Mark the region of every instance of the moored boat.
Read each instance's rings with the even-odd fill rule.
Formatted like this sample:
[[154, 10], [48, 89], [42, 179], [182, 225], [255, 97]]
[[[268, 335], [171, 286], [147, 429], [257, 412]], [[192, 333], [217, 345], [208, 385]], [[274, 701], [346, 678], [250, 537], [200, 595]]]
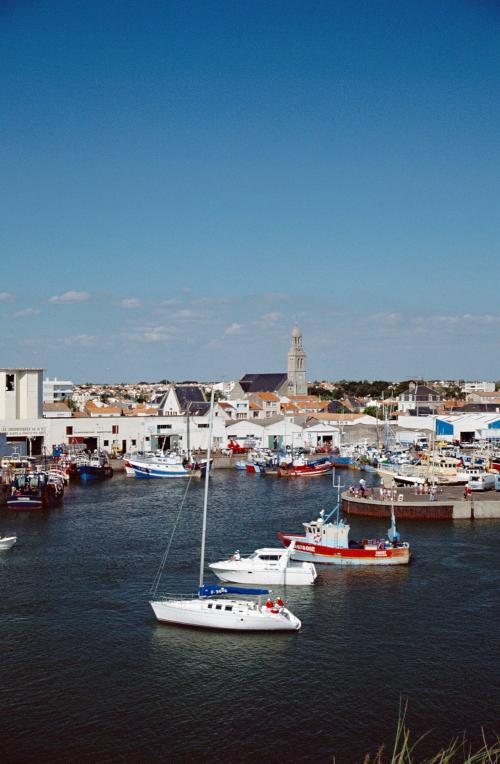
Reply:
[[[285, 547], [294, 544], [292, 559], [328, 564], [345, 565], [401, 565], [410, 563], [410, 545], [406, 542], [401, 542], [396, 526], [394, 507], [391, 508], [391, 525], [385, 538], [365, 538], [359, 541], [349, 540], [350, 526], [339, 517], [340, 496], [336, 506], [326, 517], [322, 509], [318, 519], [303, 523], [305, 534], [301, 535], [279, 533], [278, 537]], [[335, 521], [329, 522], [333, 515]]]
[[6, 499], [7, 508], [14, 510], [38, 510], [52, 507], [61, 502], [64, 495], [64, 479], [54, 474], [39, 470], [40, 471], [21, 471], [16, 473], [10, 483], [10, 492]]
[[125, 467], [132, 470], [136, 478], [143, 479], [168, 478], [177, 478], [188, 477], [192, 474], [190, 469], [183, 463], [183, 459], [179, 454], [172, 452], [160, 452], [147, 457], [142, 457], [136, 458], [130, 455], [125, 461]]
[[77, 473], [80, 480], [103, 480], [112, 477], [113, 471], [108, 458], [104, 452], [97, 452], [87, 459], [82, 459], [77, 465]]
[[314, 564], [307, 562], [295, 561], [290, 558], [294, 548], [293, 541], [287, 549], [267, 548], [260, 548], [247, 556], [241, 556], [239, 550], [228, 559], [209, 564], [210, 568], [221, 581], [247, 585], [253, 583], [270, 586], [277, 585], [312, 585], [317, 577], [317, 573]]
[[17, 540], [17, 536], [13, 535], [11, 536], [0, 536], [0, 550], [7, 550], [13, 547]]
[[329, 458], [326, 458], [311, 462], [301, 459], [296, 460], [288, 465], [281, 465], [278, 467], [277, 474], [280, 477], [318, 477], [329, 473], [333, 470], [333, 465]]

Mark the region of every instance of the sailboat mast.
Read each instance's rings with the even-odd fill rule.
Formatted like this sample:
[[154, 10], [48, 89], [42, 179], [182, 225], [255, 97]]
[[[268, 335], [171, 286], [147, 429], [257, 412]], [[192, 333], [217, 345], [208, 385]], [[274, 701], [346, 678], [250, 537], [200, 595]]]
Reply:
[[211, 453], [212, 434], [213, 426], [214, 404], [214, 385], [211, 389], [209, 423], [206, 468], [204, 490], [203, 516], [202, 525], [202, 535], [201, 546], [200, 563], [199, 586], [203, 587], [204, 571], [205, 548], [207, 517], [209, 480]]

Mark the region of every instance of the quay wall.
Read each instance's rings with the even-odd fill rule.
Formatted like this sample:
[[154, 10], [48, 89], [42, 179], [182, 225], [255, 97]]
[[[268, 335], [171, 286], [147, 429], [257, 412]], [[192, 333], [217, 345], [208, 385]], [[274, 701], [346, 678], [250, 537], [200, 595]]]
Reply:
[[[417, 519], [428, 520], [448, 520], [453, 519], [454, 506], [450, 503], [430, 502], [400, 502], [394, 501], [394, 507], [397, 520], [402, 519], [406, 519], [413, 520]], [[388, 501], [358, 498], [352, 498], [348, 496], [343, 496], [342, 505], [343, 512], [347, 515], [355, 515], [377, 517], [390, 519], [392, 502]]]
[[[500, 519], [500, 500], [484, 500], [473, 498], [469, 500], [450, 500], [445, 502], [418, 501], [394, 501], [394, 507], [397, 520], [403, 519], [410, 520], [453, 520]], [[368, 498], [352, 497], [348, 494], [342, 494], [342, 508], [344, 515], [353, 515], [390, 518], [392, 502], [391, 501]]]

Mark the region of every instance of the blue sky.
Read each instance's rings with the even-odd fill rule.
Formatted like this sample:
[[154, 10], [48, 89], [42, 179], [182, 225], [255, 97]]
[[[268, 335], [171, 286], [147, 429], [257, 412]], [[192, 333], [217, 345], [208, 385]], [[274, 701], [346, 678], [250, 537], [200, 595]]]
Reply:
[[291, 329], [297, 319], [303, 332], [310, 378], [500, 377], [499, 245], [500, 241], [500, 10], [494, 0], [276, 2], [26, 1], [0, 5], [1, 90], [0, 365], [43, 366], [49, 375], [81, 381], [136, 381], [140, 379], [236, 378], [248, 371], [284, 371]]

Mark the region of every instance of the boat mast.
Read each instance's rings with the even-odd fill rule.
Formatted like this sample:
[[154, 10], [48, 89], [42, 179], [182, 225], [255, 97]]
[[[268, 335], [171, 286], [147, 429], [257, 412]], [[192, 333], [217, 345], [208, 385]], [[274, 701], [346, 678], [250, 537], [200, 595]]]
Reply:
[[206, 465], [204, 491], [203, 515], [202, 528], [201, 552], [200, 557], [200, 563], [199, 586], [203, 587], [205, 551], [206, 531], [208, 500], [209, 477], [210, 469], [211, 450], [213, 423], [214, 405], [214, 385], [211, 389], [210, 404], [209, 426], [208, 435], [208, 441], [206, 457]]
[[190, 412], [191, 402], [189, 402], [186, 409], [186, 424], [187, 428], [186, 435], [187, 439], [186, 444], [188, 461], [191, 465], [192, 461], [191, 456], [190, 433]]

